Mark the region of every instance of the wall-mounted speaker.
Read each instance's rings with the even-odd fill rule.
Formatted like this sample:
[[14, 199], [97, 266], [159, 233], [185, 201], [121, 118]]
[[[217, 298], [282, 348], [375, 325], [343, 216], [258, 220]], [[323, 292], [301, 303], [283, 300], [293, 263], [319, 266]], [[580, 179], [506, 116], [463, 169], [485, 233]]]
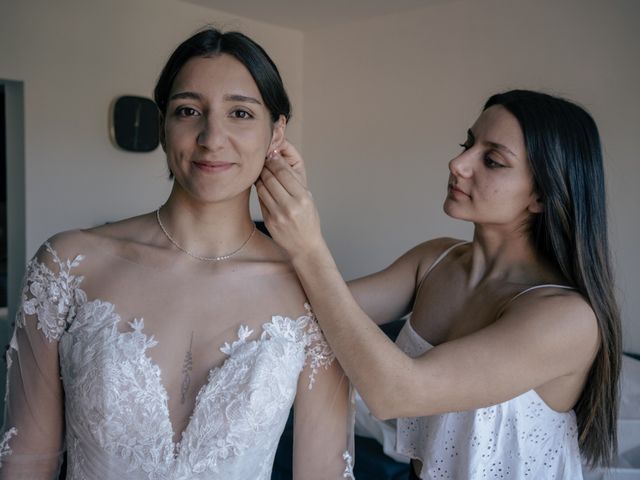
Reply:
[[149, 152], [155, 150], [159, 143], [159, 112], [157, 106], [151, 99], [137, 96], [120, 96], [112, 105], [110, 120], [110, 128], [112, 141], [118, 147], [124, 150], [134, 152]]

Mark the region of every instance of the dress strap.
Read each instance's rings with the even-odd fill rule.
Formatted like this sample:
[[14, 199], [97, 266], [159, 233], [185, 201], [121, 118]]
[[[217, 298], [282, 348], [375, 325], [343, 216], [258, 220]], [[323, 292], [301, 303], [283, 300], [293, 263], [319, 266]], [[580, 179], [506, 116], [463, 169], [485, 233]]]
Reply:
[[422, 276], [418, 283], [418, 286], [416, 290], [416, 296], [420, 290], [426, 278], [437, 265], [453, 250], [457, 247], [463, 245], [469, 244], [469, 241], [462, 241], [452, 245], [446, 249], [435, 259]]
[[511, 297], [502, 307], [499, 312], [498, 317], [502, 315], [507, 307], [514, 301], [521, 296], [531, 291], [536, 290], [542, 288], [556, 288], [570, 290], [575, 290], [575, 288], [570, 286], [557, 284], [542, 284], [538, 285], [535, 285], [527, 288]]

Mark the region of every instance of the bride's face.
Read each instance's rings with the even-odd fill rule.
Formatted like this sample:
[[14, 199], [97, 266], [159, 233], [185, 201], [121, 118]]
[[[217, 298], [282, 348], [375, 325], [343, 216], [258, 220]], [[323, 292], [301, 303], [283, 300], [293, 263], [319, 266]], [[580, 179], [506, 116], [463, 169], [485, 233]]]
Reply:
[[226, 200], [247, 193], [259, 175], [268, 152], [278, 146], [284, 137], [285, 122], [283, 117], [274, 124], [254, 80], [244, 65], [230, 55], [223, 54], [213, 57], [194, 57], [183, 66], [173, 82], [163, 124], [163, 145], [166, 152], [168, 165], [177, 183], [185, 192], [202, 201], [215, 202]]

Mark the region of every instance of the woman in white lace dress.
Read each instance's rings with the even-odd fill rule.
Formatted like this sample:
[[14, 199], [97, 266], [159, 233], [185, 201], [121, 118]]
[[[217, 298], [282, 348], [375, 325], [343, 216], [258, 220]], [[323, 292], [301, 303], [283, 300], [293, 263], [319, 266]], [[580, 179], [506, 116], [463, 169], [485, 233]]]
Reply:
[[[569, 101], [536, 92], [518, 90], [491, 96], [479, 118], [468, 131], [462, 152], [449, 162], [450, 175], [444, 209], [449, 216], [475, 223], [472, 242], [441, 238], [416, 246], [384, 271], [345, 285], [322, 237], [311, 197], [283, 159], [269, 160], [257, 186], [269, 228], [277, 242], [286, 248], [336, 356], [373, 414], [383, 419], [398, 418], [396, 451], [412, 459], [412, 479], [581, 479], [581, 455], [589, 464], [608, 463], [615, 451], [618, 379], [620, 363], [620, 327], [608, 254], [603, 163], [597, 126], [587, 112]], [[375, 325], [400, 317], [412, 311], [394, 346]], [[302, 162], [289, 146], [282, 153], [297, 169]]]
[[57, 476], [62, 452], [67, 449], [68, 479], [185, 479], [269, 480], [278, 441], [295, 397], [293, 476], [320, 480], [349, 478], [348, 384], [306, 304], [306, 297], [284, 253], [267, 237], [256, 231], [249, 212], [249, 195], [268, 155], [282, 144], [291, 108], [277, 69], [263, 49], [239, 32], [222, 33], [210, 27], [185, 41], [172, 54], [157, 83], [154, 97], [162, 115], [161, 141], [173, 182], [172, 194], [157, 211], [96, 228], [59, 233], [44, 244], [28, 266], [15, 333], [8, 352], [8, 389], [0, 471], [0, 479], [51, 479]]

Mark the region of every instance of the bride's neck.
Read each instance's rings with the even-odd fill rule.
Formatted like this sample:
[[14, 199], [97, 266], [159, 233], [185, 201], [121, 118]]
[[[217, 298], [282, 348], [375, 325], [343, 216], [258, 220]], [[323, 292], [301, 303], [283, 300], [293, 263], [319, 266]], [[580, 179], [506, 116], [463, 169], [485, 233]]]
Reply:
[[186, 201], [178, 196], [171, 195], [165, 204], [160, 207], [159, 214], [162, 225], [171, 238], [183, 248], [194, 254], [205, 257], [212, 257], [224, 255], [237, 249], [250, 235], [254, 227], [250, 214], [248, 198], [218, 203], [202, 203], [190, 201]]

